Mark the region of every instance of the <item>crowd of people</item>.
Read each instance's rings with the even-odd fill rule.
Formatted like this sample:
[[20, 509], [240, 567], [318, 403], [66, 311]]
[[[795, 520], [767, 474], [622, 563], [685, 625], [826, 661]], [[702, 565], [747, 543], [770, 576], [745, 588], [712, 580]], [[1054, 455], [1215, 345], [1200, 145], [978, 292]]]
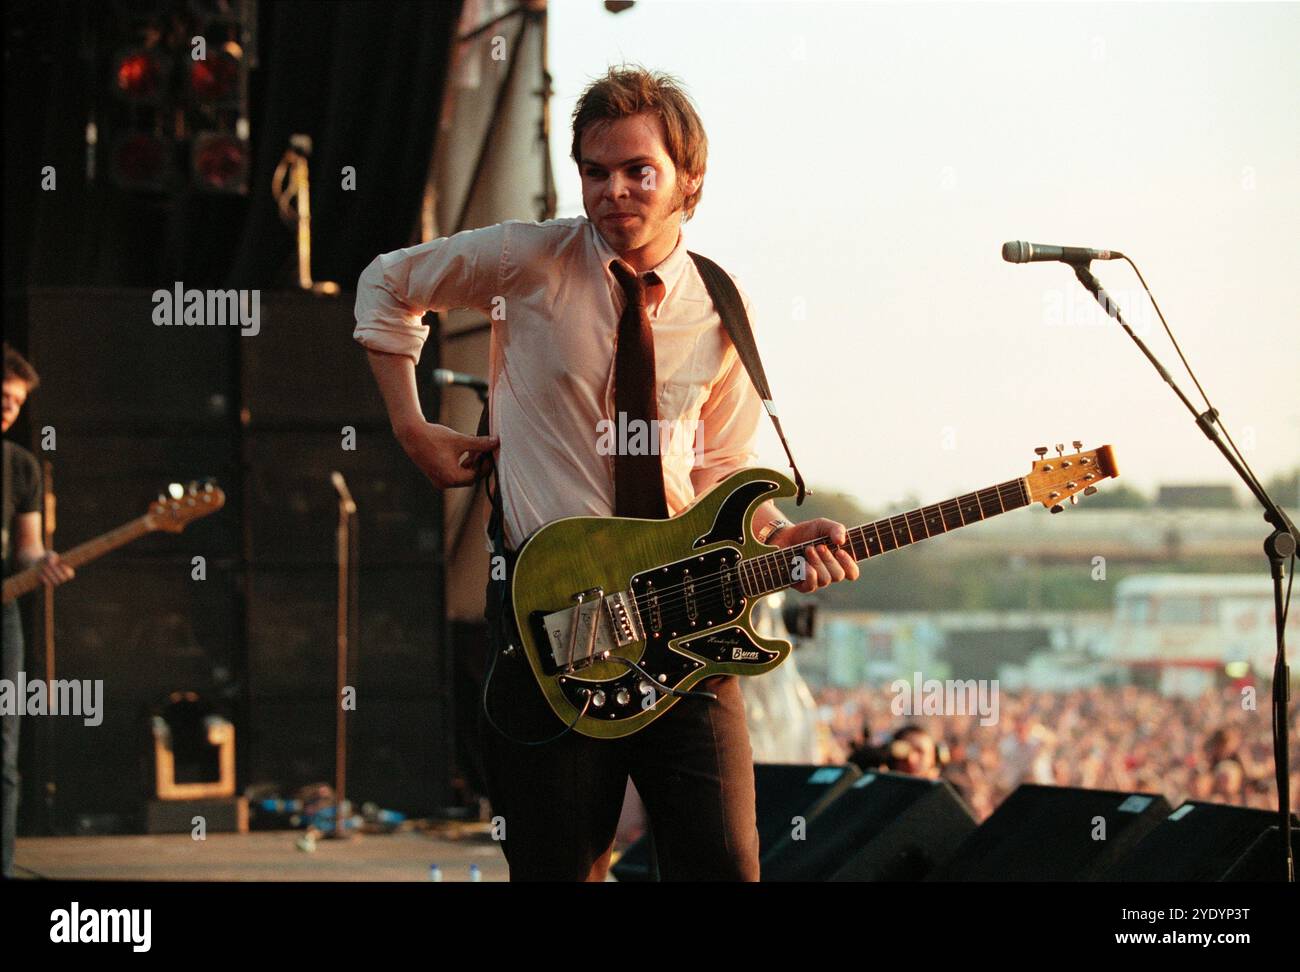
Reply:
[[[892, 768], [942, 778], [955, 785], [981, 822], [1022, 782], [1163, 795], [1174, 808], [1188, 799], [1272, 810], [1277, 808], [1272, 751], [1271, 704], [1266, 685], [1255, 690], [1255, 708], [1248, 707], [1239, 688], [1229, 686], [1194, 699], [1168, 697], [1136, 686], [1097, 688], [1064, 692], [1000, 692], [998, 718], [984, 726], [979, 715], [898, 716], [893, 711], [894, 694], [888, 684], [847, 689], [828, 687], [815, 692], [822, 720], [827, 762], [873, 763], [896, 740]], [[1300, 733], [1293, 724], [1290, 731], [1291, 807], [1300, 806]]]

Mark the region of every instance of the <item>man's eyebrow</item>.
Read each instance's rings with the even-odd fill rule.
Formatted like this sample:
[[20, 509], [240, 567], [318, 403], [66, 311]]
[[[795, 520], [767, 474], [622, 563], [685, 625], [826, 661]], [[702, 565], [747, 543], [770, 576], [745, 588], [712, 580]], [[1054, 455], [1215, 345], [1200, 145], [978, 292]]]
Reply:
[[584, 166], [590, 166], [600, 168], [621, 168], [639, 163], [646, 164], [653, 164], [656, 159], [646, 156], [639, 156], [616, 163], [612, 166], [607, 166], [597, 161], [584, 158], [581, 163]]

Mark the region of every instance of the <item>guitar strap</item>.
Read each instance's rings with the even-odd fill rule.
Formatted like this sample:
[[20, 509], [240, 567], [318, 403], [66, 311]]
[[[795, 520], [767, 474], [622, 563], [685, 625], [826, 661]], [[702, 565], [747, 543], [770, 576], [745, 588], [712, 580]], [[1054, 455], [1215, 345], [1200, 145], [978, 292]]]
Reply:
[[700, 275], [745, 368], [769, 415], [789, 461], [798, 490], [796, 504], [801, 506], [807, 491], [783, 432], [753, 335], [751, 325], [741, 297], [733, 280], [719, 265], [697, 253], [688, 251], [698, 270]]
[[[504, 534], [502, 502], [499, 493], [499, 482], [494, 459], [491, 453], [485, 453], [483, 458], [487, 465], [487, 474], [483, 477], [484, 491], [490, 505], [488, 532], [494, 553], [506, 558], [508, 569], [507, 577], [512, 574], [516, 552], [507, 550]], [[490, 400], [485, 400], [476, 434], [481, 437], [489, 434], [489, 414]]]
[[[801, 505], [807, 492], [804, 482], [783, 432], [743, 301], [733, 280], [718, 264], [697, 253], [688, 251], [699, 272], [709, 294], [747, 372], [767, 411], [787, 456], [798, 489], [796, 505]], [[513, 568], [513, 553], [507, 550], [504, 539], [503, 516], [494, 464], [489, 456], [490, 474], [484, 477], [484, 489], [491, 506], [488, 531], [496, 553], [506, 556], [509, 564]], [[476, 435], [487, 436], [489, 427], [489, 404], [484, 403]]]

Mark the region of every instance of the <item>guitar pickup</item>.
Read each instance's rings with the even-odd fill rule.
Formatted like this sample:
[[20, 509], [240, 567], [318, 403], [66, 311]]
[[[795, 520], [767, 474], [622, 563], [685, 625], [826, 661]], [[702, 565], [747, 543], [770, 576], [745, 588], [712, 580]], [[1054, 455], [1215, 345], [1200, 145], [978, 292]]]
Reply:
[[569, 669], [580, 664], [590, 664], [594, 657], [644, 639], [642, 626], [633, 595], [627, 591], [580, 600], [570, 608], [544, 615], [542, 621], [550, 643], [552, 659], [558, 668]]

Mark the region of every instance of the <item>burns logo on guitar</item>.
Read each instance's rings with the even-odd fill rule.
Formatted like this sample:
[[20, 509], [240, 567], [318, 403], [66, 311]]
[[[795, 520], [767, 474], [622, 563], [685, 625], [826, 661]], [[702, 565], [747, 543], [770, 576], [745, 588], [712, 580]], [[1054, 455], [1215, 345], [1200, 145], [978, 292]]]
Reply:
[[[554, 521], [534, 533], [520, 548], [512, 585], [514, 616], [528, 663], [551, 709], [570, 728], [594, 738], [620, 738], [642, 729], [692, 693], [690, 687], [710, 676], [724, 674], [757, 675], [777, 667], [791, 652], [790, 642], [760, 636], [749, 619], [756, 600], [799, 582], [803, 566], [800, 548], [780, 549], [758, 542], [751, 526], [754, 513], [765, 500], [795, 495], [795, 485], [781, 473], [762, 468], [737, 471], [671, 520], [649, 520], [611, 517], [570, 517]], [[1055, 513], [1080, 493], [1091, 494], [1099, 481], [1119, 475], [1111, 446], [1048, 458], [1041, 447], [1029, 475], [847, 530], [846, 549], [859, 561], [1040, 501]]]

